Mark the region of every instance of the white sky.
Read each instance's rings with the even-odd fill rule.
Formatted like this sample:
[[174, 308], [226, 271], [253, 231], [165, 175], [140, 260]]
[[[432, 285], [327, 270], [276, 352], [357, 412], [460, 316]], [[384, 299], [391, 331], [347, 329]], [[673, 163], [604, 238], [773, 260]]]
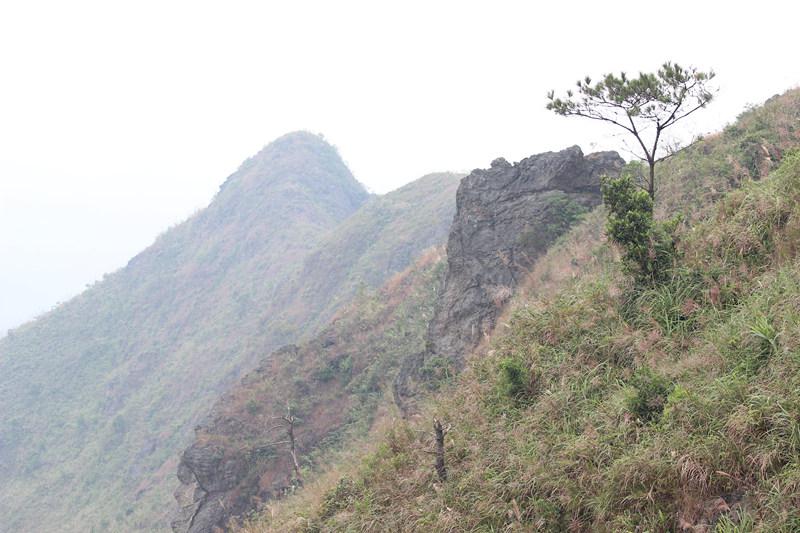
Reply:
[[206, 205], [223, 180], [245, 159], [277, 136], [300, 128], [322, 133], [337, 146], [358, 179], [376, 192], [385, 192], [431, 171], [482, 168], [499, 155], [513, 161], [534, 153], [579, 144], [586, 150], [622, 147], [604, 126], [552, 115], [544, 109], [547, 90], [570, 88], [578, 77], [610, 71], [653, 71], [666, 59], [717, 70], [718, 99], [690, 127], [709, 132], [734, 119], [746, 103], [757, 103], [800, 83], [800, 64], [795, 60], [800, 9], [796, 3], [761, 1], [740, 9], [735, 3], [689, 2], [434, 2], [304, 2], [40, 1], [2, 0], [0, 7], [0, 333], [82, 290], [84, 285], [121, 266], [168, 227]]

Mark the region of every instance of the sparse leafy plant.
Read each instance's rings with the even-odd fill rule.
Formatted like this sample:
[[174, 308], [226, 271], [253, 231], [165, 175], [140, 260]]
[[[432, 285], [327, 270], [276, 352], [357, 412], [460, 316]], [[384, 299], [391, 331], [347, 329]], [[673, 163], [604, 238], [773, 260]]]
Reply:
[[778, 351], [778, 338], [780, 334], [772, 325], [766, 316], [762, 315], [757, 315], [750, 327], [750, 334], [761, 341], [762, 349], [762, 354], [767, 356], [776, 354]]
[[721, 516], [716, 525], [714, 531], [716, 533], [750, 533], [755, 531], [755, 521], [749, 514], [743, 511], [738, 511], [732, 515], [728, 514]]

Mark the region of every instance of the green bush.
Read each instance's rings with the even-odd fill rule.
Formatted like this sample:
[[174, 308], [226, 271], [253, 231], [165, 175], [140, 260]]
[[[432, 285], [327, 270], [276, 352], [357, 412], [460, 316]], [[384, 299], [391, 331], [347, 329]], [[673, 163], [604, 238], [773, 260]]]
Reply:
[[498, 387], [502, 394], [507, 397], [515, 400], [519, 400], [531, 394], [531, 370], [524, 362], [517, 358], [511, 357], [506, 357], [500, 361], [498, 366], [499, 378]]
[[638, 167], [633, 165], [618, 178], [603, 177], [601, 184], [604, 203], [608, 211], [606, 229], [609, 239], [623, 248], [623, 260], [625, 268], [641, 282], [649, 283], [660, 282], [665, 278], [675, 256], [674, 232], [679, 222], [678, 218], [665, 222], [656, 222], [653, 213], [653, 200], [645, 190], [636, 185], [633, 176]]
[[636, 372], [631, 380], [631, 385], [635, 388], [635, 392], [626, 399], [626, 408], [642, 422], [651, 422], [660, 416], [674, 387], [672, 383], [664, 377], [657, 374], [647, 367], [643, 367]]
[[246, 411], [252, 416], [257, 415], [262, 409], [261, 404], [254, 399], [249, 399], [246, 404]]

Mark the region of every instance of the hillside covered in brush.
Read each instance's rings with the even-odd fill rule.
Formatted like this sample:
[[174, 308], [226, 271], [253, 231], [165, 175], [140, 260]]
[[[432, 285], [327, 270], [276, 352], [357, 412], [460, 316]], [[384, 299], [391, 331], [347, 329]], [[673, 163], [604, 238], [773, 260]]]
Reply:
[[[225, 182], [209, 206], [167, 232], [120, 271], [110, 274], [75, 298], [0, 339], [0, 531], [167, 530], [179, 452], [188, 444], [193, 427], [203, 419], [218, 396], [278, 347], [316, 333], [361, 287], [374, 288], [410, 265], [423, 250], [443, 243], [455, 206], [455, 190], [460, 176], [445, 174], [429, 177], [383, 196], [369, 195], [350, 173], [335, 149], [316, 135], [300, 132], [283, 136], [243, 163]], [[327, 285], [324, 299], [304, 288]], [[321, 263], [319, 257], [333, 257], [338, 261]], [[378, 231], [380, 243], [371, 239]]]
[[[390, 379], [404, 355], [422, 350], [429, 321], [443, 281], [442, 250], [434, 248], [425, 253], [409, 268], [393, 277], [379, 290], [364, 290], [348, 305], [314, 338], [303, 344], [286, 346], [265, 359], [262, 364], [216, 403], [209, 418], [197, 428], [195, 441], [182, 454], [177, 474], [182, 484], [176, 494], [180, 511], [173, 525], [174, 531], [195, 532], [212, 531], [248, 514], [264, 502], [278, 498], [302, 485], [302, 478], [324, 465], [326, 457], [353, 439], [365, 435], [374, 423], [385, 398]], [[292, 429], [299, 472], [295, 472], [286, 425], [280, 418], [288, 413], [296, 419]]]
[[323, 243], [305, 260], [297, 278], [298, 283], [287, 286], [287, 292], [293, 293], [288, 300], [289, 320], [294, 324], [303, 324], [304, 329], [312, 330], [326, 325], [337, 309], [363, 285], [376, 289], [392, 274], [402, 271], [417, 259], [422, 250], [434, 245], [443, 244], [446, 240], [455, 210], [456, 191], [463, 174], [453, 173], [432, 173], [385, 195], [372, 197], [355, 213], [326, 236]]
[[[315, 484], [277, 504], [242, 528], [248, 533], [270, 531], [719, 531], [797, 531], [800, 527], [800, 240], [800, 90], [792, 90], [742, 114], [735, 123], [678, 154], [660, 168], [656, 207], [662, 217], [684, 214], [667, 277], [655, 285], [638, 283], [621, 270], [617, 250], [603, 239], [603, 208], [593, 211], [532, 267], [524, 287], [512, 300], [491, 336], [479, 345], [460, 376], [447, 379], [407, 422], [394, 423], [357, 461], [342, 461]], [[443, 422], [446, 480], [433, 468], [433, 419]]]
[[[176, 493], [178, 517], [172, 524], [178, 533], [209, 533], [301, 488], [305, 478], [316, 479], [325, 469], [329, 455], [352, 449], [353, 439], [375, 431], [376, 424], [386, 421], [377, 412], [393, 412], [392, 401], [406, 406], [434, 385], [431, 377], [452, 373], [463, 359], [463, 351], [480, 339], [517, 287], [516, 278], [533, 259], [542, 255], [553, 240], [567, 231], [582, 214], [600, 203], [599, 175], [618, 172], [624, 162], [615, 152], [584, 155], [578, 147], [535, 155], [513, 165], [498, 158], [489, 169], [476, 169], [459, 183], [457, 205], [448, 239], [446, 263], [438, 276], [423, 275], [435, 261], [437, 253], [423, 255], [415, 269], [391, 280], [373, 299], [361, 298], [318, 337], [302, 345], [281, 348], [257, 370], [246, 375], [215, 407], [209, 420], [198, 428], [195, 442], [182, 454], [177, 473], [182, 485]], [[449, 351], [433, 351], [442, 330], [449, 331]], [[382, 219], [373, 212], [362, 210], [371, 220]], [[349, 238], [335, 241], [341, 245], [360, 241]], [[406, 222], [386, 225], [396, 232]], [[436, 186], [441, 177], [422, 179]], [[331, 255], [326, 262], [333, 264], [342, 259]]]

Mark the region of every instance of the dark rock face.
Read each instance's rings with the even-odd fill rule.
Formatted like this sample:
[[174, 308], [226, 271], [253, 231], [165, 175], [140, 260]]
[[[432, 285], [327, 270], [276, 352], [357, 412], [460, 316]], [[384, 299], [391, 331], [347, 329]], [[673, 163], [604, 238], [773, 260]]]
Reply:
[[463, 365], [465, 356], [493, 329], [498, 315], [530, 268], [556, 238], [567, 231], [580, 213], [590, 210], [601, 202], [600, 179], [602, 175], [617, 175], [625, 163], [615, 151], [584, 155], [578, 146], [561, 151], [533, 155], [513, 165], [501, 158], [494, 160], [489, 169], [474, 171], [461, 182], [457, 195], [457, 211], [450, 231], [447, 248], [448, 266], [444, 291], [429, 329], [427, 350], [407, 360], [396, 382], [395, 397], [402, 406], [404, 398], [414, 395], [414, 382], [420, 380], [420, 369], [433, 358], [441, 358], [459, 370]]
[[[273, 498], [290, 487], [290, 480], [277, 476], [262, 480], [259, 475], [258, 468], [264, 468], [260, 455], [271, 450], [272, 446], [251, 444], [246, 446], [234, 444], [232, 437], [244, 442], [259, 440], [266, 442], [278, 442], [283, 436], [279, 427], [267, 428], [267, 424], [249, 424], [240, 418], [229, 416], [224, 404], [233, 401], [232, 394], [227, 394], [222, 397], [210, 415], [209, 420], [196, 428], [197, 440], [181, 454], [177, 475], [180, 485], [174, 494], [178, 507], [171, 524], [173, 531], [177, 533], [208, 533], [225, 528], [229, 519], [239, 517], [256, 507], [256, 502]], [[261, 379], [270, 372], [272, 364], [265, 362], [255, 370], [245, 376], [239, 386], [243, 388]], [[280, 360], [291, 360], [299, 354], [298, 346], [288, 345], [274, 352], [271, 357]], [[278, 456], [269, 461], [270, 467], [275, 470], [289, 471], [286, 458]], [[316, 436], [304, 433], [303, 438], [311, 443]]]
[[244, 474], [243, 469], [246, 463], [238, 458], [225, 458], [225, 451], [222, 447], [211, 445], [195, 445], [185, 451], [179, 465], [178, 476], [181, 485], [175, 494], [180, 510], [177, 518], [172, 524], [174, 531], [212, 531], [214, 527], [220, 526], [226, 515], [223, 503], [225, 492], [235, 487]]

